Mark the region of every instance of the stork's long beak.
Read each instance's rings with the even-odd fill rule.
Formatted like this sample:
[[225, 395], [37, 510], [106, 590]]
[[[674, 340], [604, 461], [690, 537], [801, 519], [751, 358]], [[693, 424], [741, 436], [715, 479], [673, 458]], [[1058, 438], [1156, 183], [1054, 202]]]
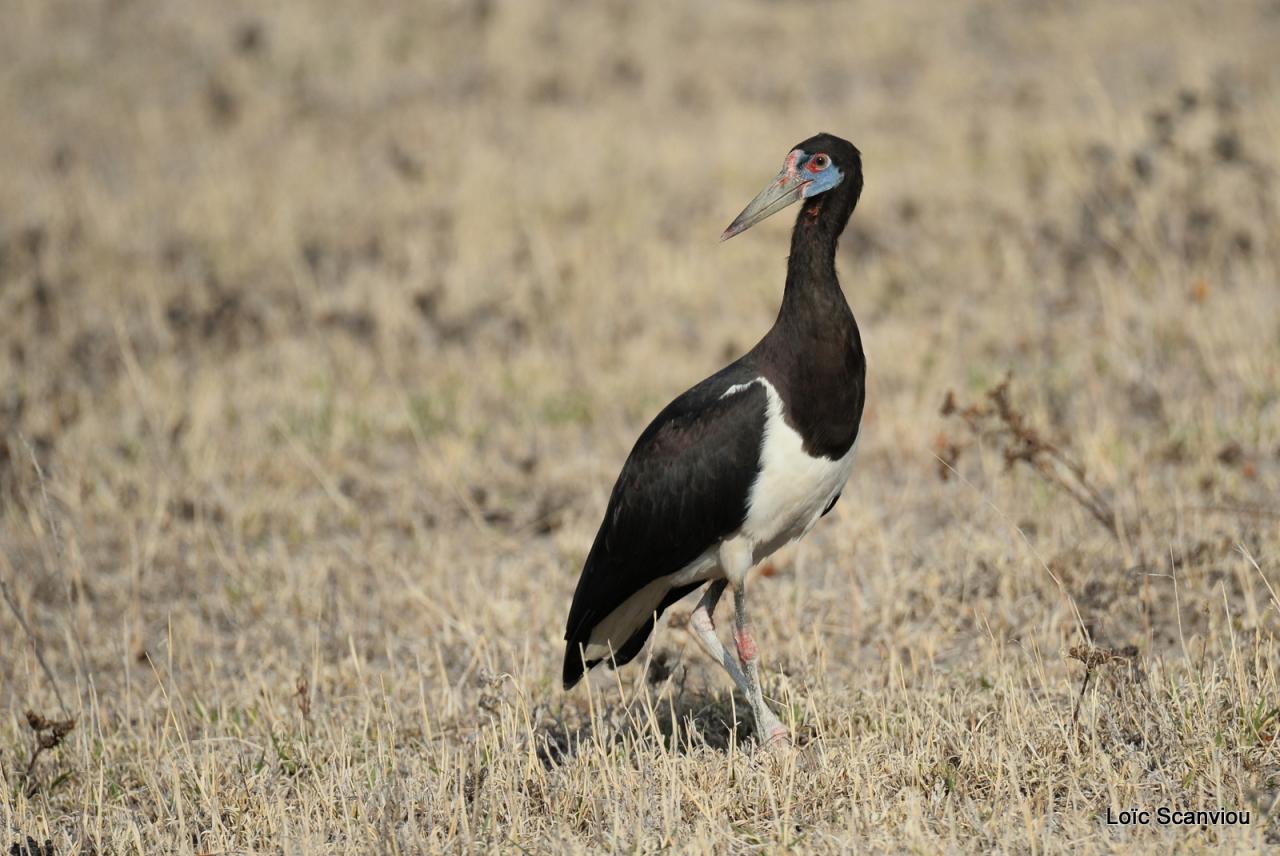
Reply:
[[805, 186], [813, 180], [804, 176], [800, 171], [788, 166], [783, 169], [768, 186], [755, 197], [722, 234], [721, 241], [726, 240], [748, 229], [754, 225], [802, 198]]

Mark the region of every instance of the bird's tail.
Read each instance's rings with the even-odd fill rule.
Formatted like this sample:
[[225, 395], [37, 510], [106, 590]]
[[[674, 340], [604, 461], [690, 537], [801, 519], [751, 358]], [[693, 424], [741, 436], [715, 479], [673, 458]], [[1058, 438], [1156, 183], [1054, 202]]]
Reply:
[[571, 639], [567, 641], [562, 672], [562, 678], [564, 689], [569, 690], [579, 682], [588, 667], [583, 659], [583, 649], [585, 645], [585, 640]]
[[656, 618], [660, 617], [665, 609], [704, 584], [700, 581], [687, 585], [677, 587], [666, 592], [657, 606], [620, 646], [612, 649], [612, 654], [584, 659], [584, 653], [596, 624], [588, 619], [578, 622], [566, 635], [566, 648], [562, 673], [562, 679], [565, 690], [570, 689], [580, 681], [585, 672], [601, 662], [607, 662], [613, 668], [627, 664], [639, 654], [653, 629]]

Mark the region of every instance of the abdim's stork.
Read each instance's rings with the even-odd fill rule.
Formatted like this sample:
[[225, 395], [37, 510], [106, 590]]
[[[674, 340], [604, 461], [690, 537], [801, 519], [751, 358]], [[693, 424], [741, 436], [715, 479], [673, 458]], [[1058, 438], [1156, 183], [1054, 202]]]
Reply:
[[[722, 240], [738, 234], [795, 201], [802, 203], [793, 231], [782, 307], [771, 329], [747, 354], [676, 398], [646, 427], [623, 466], [578, 583], [567, 622], [563, 682], [568, 689], [601, 660], [624, 665], [638, 654], [663, 610], [710, 581], [690, 620], [700, 646], [726, 670], [751, 703], [760, 740], [788, 744], [789, 732], [763, 700], [758, 675], [758, 655], [748, 616], [746, 586], [748, 570], [780, 547], [802, 536], [834, 506], [850, 474], [864, 401], [865, 361], [858, 328], [841, 289], [835, 267], [836, 246], [864, 185], [859, 151], [849, 141], [821, 133], [792, 148], [780, 172], [723, 233]], [[735, 640], [740, 668], [716, 636], [712, 614], [727, 584], [734, 590]]]

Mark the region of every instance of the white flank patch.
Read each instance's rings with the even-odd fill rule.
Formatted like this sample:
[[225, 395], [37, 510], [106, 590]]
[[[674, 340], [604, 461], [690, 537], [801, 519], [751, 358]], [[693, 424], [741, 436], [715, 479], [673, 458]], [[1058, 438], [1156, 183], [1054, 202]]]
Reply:
[[806, 534], [845, 485], [852, 471], [856, 443], [838, 460], [811, 456], [804, 451], [802, 437], [784, 420], [782, 400], [773, 386], [763, 378], [758, 378], [769, 394], [761, 460], [761, 468], [750, 494], [747, 518], [741, 531], [754, 545], [753, 564], [759, 562], [785, 544]]

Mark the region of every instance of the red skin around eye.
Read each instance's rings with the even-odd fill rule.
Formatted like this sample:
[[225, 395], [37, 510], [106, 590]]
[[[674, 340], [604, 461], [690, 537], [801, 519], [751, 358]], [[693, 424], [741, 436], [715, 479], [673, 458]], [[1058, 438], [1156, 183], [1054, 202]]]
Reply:
[[821, 171], [825, 168], [826, 164], [824, 163], [821, 167], [816, 164], [816, 159], [812, 159], [805, 165], [807, 170], [813, 173], [817, 173]]

